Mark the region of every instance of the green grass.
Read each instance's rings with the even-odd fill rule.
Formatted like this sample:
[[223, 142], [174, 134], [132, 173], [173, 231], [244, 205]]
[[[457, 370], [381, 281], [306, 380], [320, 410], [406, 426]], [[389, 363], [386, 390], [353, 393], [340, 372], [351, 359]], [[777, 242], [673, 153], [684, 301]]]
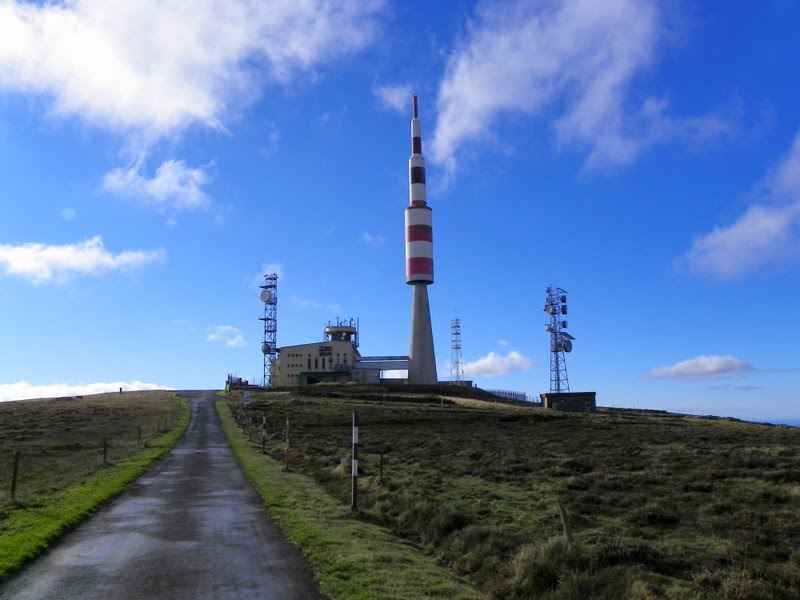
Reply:
[[227, 437], [236, 456], [252, 483], [263, 498], [270, 514], [284, 530], [288, 538], [304, 552], [314, 567], [323, 592], [334, 598], [345, 598], [355, 600], [404, 600], [444, 598], [469, 600], [486, 597], [473, 587], [438, 565], [430, 557], [423, 555], [413, 543], [397, 538], [386, 529], [353, 517], [347, 507], [325, 492], [313, 479], [295, 472], [284, 472], [282, 462], [261, 454], [259, 444], [250, 443], [232, 418], [223, 401], [216, 403]]
[[[353, 409], [359, 412], [361, 426], [360, 521], [385, 528], [399, 540], [412, 543], [454, 574], [467, 578], [487, 595], [499, 598], [793, 598], [800, 597], [800, 439], [799, 429], [636, 411], [604, 411], [595, 415], [570, 415], [529, 407], [435, 398], [431, 394], [399, 396], [344, 388], [322, 388], [301, 393], [255, 393], [247, 417], [258, 423], [267, 416], [268, 454], [281, 461], [283, 419], [288, 413], [292, 424], [292, 475], [311, 478], [341, 512], [349, 505], [350, 422]], [[565, 503], [576, 545], [564, 550], [556, 498]], [[380, 451], [384, 451], [384, 478], [379, 478]], [[283, 479], [274, 479], [273, 486], [284, 490]]]
[[[0, 474], [6, 496], [0, 506], [0, 582], [44, 550], [62, 535], [141, 475], [176, 443], [189, 422], [189, 410], [185, 400], [163, 391], [87, 397], [79, 400], [49, 400], [12, 402], [0, 404], [0, 452], [5, 467]], [[22, 452], [17, 502], [10, 499], [10, 466], [16, 451]], [[149, 431], [143, 432], [144, 448], [138, 448], [136, 422], [148, 425]], [[108, 464], [103, 464], [102, 438], [109, 439]], [[156, 425], [163, 432], [165, 417], [168, 432], [159, 434]]]

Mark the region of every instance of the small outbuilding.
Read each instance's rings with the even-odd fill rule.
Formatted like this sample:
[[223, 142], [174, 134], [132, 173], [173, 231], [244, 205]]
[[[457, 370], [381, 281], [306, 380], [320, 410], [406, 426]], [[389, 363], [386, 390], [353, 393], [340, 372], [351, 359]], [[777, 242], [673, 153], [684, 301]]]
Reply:
[[571, 412], [592, 413], [596, 412], [596, 392], [563, 392], [561, 393], [544, 393], [540, 395], [542, 407], [565, 412]]

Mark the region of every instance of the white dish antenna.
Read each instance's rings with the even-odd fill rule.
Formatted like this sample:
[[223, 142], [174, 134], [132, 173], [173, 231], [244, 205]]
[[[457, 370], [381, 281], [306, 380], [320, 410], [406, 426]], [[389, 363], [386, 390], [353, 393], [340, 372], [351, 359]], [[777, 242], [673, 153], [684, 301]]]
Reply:
[[263, 343], [262, 346], [262, 353], [266, 355], [266, 354], [270, 354], [271, 350], [271, 345], [267, 343]]
[[267, 303], [271, 301], [272, 299], [272, 293], [268, 290], [263, 290], [260, 295], [260, 298], [262, 302]]

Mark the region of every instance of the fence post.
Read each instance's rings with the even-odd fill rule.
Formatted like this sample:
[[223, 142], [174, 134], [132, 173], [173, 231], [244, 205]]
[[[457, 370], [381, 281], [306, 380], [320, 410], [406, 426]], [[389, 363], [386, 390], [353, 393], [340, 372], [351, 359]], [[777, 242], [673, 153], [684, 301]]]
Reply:
[[142, 437], [141, 430], [141, 426], [137, 426], [137, 448], [140, 447], [141, 447], [141, 441]]
[[557, 504], [562, 524], [565, 539], [570, 546], [573, 542], [569, 525], [568, 523], [566, 510], [564, 505], [560, 499], [557, 500]]
[[358, 455], [359, 433], [358, 413], [354, 410], [352, 420], [352, 470], [351, 479], [351, 510], [354, 514], [358, 509]]
[[289, 471], [290, 453], [290, 422], [289, 417], [290, 416], [286, 415], [285, 420], [285, 428], [284, 432], [285, 436], [284, 471]]
[[103, 461], [104, 465], [108, 465], [107, 458], [108, 446], [108, 442], [106, 438], [104, 438], [103, 441]]
[[12, 474], [11, 489], [11, 494], [12, 502], [16, 502], [16, 496], [17, 480], [21, 456], [21, 452], [17, 451], [15, 454]]
[[266, 454], [266, 431], [262, 429], [262, 454]]

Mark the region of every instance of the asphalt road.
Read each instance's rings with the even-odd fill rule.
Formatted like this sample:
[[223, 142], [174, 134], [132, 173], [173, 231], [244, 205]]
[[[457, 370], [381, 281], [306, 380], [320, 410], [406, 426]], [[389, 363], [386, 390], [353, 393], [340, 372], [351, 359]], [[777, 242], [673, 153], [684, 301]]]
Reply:
[[192, 415], [188, 430], [173, 450], [115, 500], [63, 538], [54, 548], [0, 588], [0, 600], [94, 600], [167, 600], [324, 599], [307, 563], [268, 517], [262, 501], [248, 483], [226, 443], [211, 392], [189, 392]]

